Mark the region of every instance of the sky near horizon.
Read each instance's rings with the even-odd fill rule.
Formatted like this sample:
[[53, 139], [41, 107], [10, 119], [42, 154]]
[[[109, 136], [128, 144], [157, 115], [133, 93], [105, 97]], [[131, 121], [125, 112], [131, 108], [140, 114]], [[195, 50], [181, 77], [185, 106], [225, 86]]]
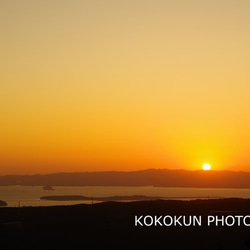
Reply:
[[187, 169], [191, 170], [200, 169], [204, 163], [209, 163], [214, 170], [250, 171], [250, 69], [250, 0], [233, 1], [229, 0], [125, 0], [101, 0], [37, 0], [2, 0], [0, 4], [1, 55], [0, 64], [0, 105], [1, 119], [0, 142], [0, 175], [9, 174], [27, 174], [61, 172], [119, 170], [126, 171], [151, 168]]

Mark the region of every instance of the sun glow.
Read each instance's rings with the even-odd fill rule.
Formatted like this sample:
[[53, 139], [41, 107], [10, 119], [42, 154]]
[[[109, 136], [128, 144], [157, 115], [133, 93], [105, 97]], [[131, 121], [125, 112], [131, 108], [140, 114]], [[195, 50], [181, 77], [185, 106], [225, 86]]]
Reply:
[[211, 170], [211, 166], [210, 165], [206, 163], [207, 164], [204, 164], [202, 168], [204, 169], [202, 170], [208, 171], [206, 170]]

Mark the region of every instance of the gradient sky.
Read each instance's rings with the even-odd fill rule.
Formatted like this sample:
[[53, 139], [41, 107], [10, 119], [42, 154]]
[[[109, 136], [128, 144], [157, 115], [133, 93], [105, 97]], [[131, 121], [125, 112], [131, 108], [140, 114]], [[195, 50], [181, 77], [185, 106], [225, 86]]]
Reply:
[[149, 168], [180, 168], [193, 170], [201, 168], [203, 163], [210, 163], [214, 170], [228, 169], [250, 171], [250, 0], [244, 0], [114, 0], [21, 0], [2, 0], [0, 4], [0, 29], [1, 33], [0, 48], [0, 123], [0, 174], [26, 174], [60, 172], [112, 170], [128, 171]]

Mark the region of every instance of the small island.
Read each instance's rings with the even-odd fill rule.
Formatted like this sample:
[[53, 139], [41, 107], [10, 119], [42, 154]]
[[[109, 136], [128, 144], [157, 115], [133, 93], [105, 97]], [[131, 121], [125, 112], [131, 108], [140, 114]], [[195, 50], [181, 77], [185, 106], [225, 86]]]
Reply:
[[101, 197], [89, 197], [78, 195], [62, 195], [60, 196], [44, 196], [40, 197], [41, 200], [45, 200], [62, 201], [78, 201], [82, 200], [87, 201], [87, 200], [104, 201], [131, 201], [150, 200], [157, 200], [164, 199], [164, 197], [154, 196], [133, 195], [131, 196], [119, 196]]
[[4, 201], [0, 200], [0, 207], [3, 206], [7, 206], [7, 203]]
[[189, 200], [198, 199], [214, 199], [223, 198], [221, 197], [212, 197], [214, 196], [208, 197], [197, 196], [195, 197], [176, 197], [152, 196], [139, 195], [123, 196], [118, 196], [98, 197], [91, 197], [79, 195], [56, 195], [52, 196], [44, 196], [40, 197], [41, 200], [60, 201], [98, 201], [102, 202], [109, 201], [145, 201], [164, 200], [174, 200], [185, 199]]
[[54, 191], [55, 190], [52, 186], [48, 185], [44, 186], [43, 185], [43, 190]]

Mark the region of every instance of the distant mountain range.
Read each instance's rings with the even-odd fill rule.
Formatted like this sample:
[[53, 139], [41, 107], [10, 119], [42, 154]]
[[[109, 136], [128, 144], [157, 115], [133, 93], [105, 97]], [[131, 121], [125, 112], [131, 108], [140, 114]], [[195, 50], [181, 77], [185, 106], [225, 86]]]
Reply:
[[197, 171], [179, 170], [157, 169], [147, 169], [147, 170], [124, 172], [115, 171], [95, 172], [60, 173], [41, 175], [12, 175], [0, 176], [0, 186], [11, 185], [46, 186], [44, 185], [59, 186], [151, 186], [174, 187], [184, 187], [207, 188], [250, 188], [250, 172], [219, 171], [205, 171], [201, 170]]

